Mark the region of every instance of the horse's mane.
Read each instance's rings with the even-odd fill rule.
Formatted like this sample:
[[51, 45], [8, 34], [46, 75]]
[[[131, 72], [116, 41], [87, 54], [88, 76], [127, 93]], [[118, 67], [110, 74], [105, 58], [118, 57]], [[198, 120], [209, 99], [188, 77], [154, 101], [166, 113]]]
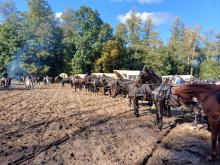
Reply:
[[162, 82], [162, 77], [158, 75], [152, 70], [150, 72], [153, 76], [153, 77], [152, 81], [153, 79], [156, 84], [161, 84]]
[[203, 93], [209, 91], [217, 86], [214, 84], [185, 84], [178, 87], [175, 87], [174, 90], [174, 94], [180, 95], [184, 97], [193, 97], [197, 94], [199, 93]]

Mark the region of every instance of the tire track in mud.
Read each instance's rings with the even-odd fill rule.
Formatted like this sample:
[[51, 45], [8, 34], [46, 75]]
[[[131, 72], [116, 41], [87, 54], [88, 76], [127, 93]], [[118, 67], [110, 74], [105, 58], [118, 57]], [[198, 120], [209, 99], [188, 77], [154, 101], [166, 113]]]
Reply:
[[49, 144], [45, 144], [40, 147], [34, 152], [27, 155], [23, 155], [17, 159], [16, 159], [11, 162], [8, 163], [10, 164], [19, 164], [27, 161], [36, 157], [43, 152], [44, 152], [50, 149], [54, 146], [56, 145], [58, 147], [60, 145], [61, 145], [71, 139], [72, 140], [74, 140], [76, 136], [90, 129], [90, 128], [98, 126], [102, 124], [106, 123], [112, 119], [117, 116], [124, 115], [126, 113], [131, 112], [129, 111], [125, 111], [127, 112], [120, 113], [114, 116], [110, 116], [103, 119], [96, 121], [98, 122], [91, 123], [87, 126], [81, 127], [76, 131], [71, 133], [70, 135], [68, 134], [61, 138], [55, 138], [56, 140], [53, 139]]
[[[28, 113], [33, 113], [33, 109], [38, 109], [39, 107], [42, 111], [43, 110], [52, 102], [48, 102], [48, 100], [50, 97], [50, 95], [47, 96], [47, 95], [48, 91], [46, 90], [40, 93], [38, 92], [30, 98], [24, 101], [28, 103], [28, 104], [24, 104], [27, 106], [20, 108], [16, 109], [16, 111], [19, 110], [20, 118], [20, 119], [17, 120], [19, 121], [23, 120], [21, 119], [26, 117], [21, 115], [23, 114], [22, 113], [26, 115], [30, 114]], [[9, 131], [11, 132], [5, 133], [2, 137], [1, 135], [0, 139], [4, 139], [6, 135], [7, 136], [11, 136], [14, 135], [14, 136], [19, 133], [22, 133], [22, 131], [28, 130], [32, 128], [36, 128], [37, 125], [40, 126], [42, 125], [42, 123], [47, 123], [45, 122], [41, 122], [41, 123], [37, 123], [32, 126], [24, 127], [22, 127], [14, 131]], [[34, 98], [39, 95], [40, 95], [44, 98], [44, 102], [40, 102], [36, 99]], [[56, 94], [51, 93], [52, 96], [53, 94], [54, 98]], [[29, 103], [30, 101], [31, 103], [30, 105]], [[28, 109], [32, 109], [31, 111]], [[18, 119], [19, 117], [19, 116], [17, 117]], [[47, 97], [45, 98], [46, 95]], [[35, 106], [38, 105], [37, 107]], [[27, 110], [27, 114], [26, 112]], [[39, 111], [38, 113], [40, 113]]]
[[[1, 112], [1, 116], [5, 115], [7, 115], [3, 117], [8, 120], [10, 119], [6, 116], [13, 116], [14, 113], [18, 113], [17, 112], [19, 109], [19, 114], [20, 114], [24, 111], [28, 109], [32, 108], [36, 105], [38, 104], [37, 100], [35, 100], [35, 97], [40, 94], [38, 92], [34, 93], [33, 92], [32, 90], [31, 93], [24, 93], [28, 95], [26, 95], [20, 99], [16, 100], [16, 102], [13, 102], [10, 106], [10, 101], [8, 104], [9, 106], [4, 109], [7, 110], [7, 113], [3, 114], [5, 112]], [[47, 91], [42, 91], [41, 94], [42, 96], [42, 94], [46, 94]]]
[[[38, 133], [37, 137], [32, 139], [32, 143], [38, 146], [27, 145], [25, 149], [20, 153], [17, 149], [10, 153], [10, 157], [14, 157], [8, 162], [20, 161], [24, 161], [25, 164], [34, 164], [34, 162], [40, 159], [38, 156], [51, 151], [55, 142], [55, 148], [63, 146], [67, 146], [82, 138], [82, 139], [89, 138], [91, 136], [99, 135], [101, 139], [105, 137], [101, 130], [109, 127], [110, 134], [107, 136], [112, 136], [113, 140], [116, 135], [114, 132], [118, 132], [123, 131], [127, 123], [129, 125], [127, 129], [136, 129], [138, 124], [141, 123], [143, 128], [147, 126], [145, 121], [139, 122], [135, 119], [131, 113], [130, 107], [126, 106], [128, 103], [122, 99], [114, 99], [104, 96], [94, 96], [90, 94], [80, 93], [76, 93], [69, 89], [57, 88], [57, 94], [49, 100], [44, 96], [43, 96], [46, 101], [45, 108], [39, 109], [39, 106], [34, 106], [39, 112], [40, 116], [35, 120], [33, 124], [28, 127], [24, 127], [23, 134], [29, 133], [26, 135]], [[140, 138], [136, 139], [142, 133], [135, 132], [137, 135], [131, 137], [131, 144], [139, 145], [141, 146]], [[122, 158], [116, 155], [113, 151], [105, 151], [114, 157], [111, 159], [118, 159]], [[39, 100], [40, 104], [42, 98], [34, 98], [39, 96], [37, 95], [32, 99], [35, 101]], [[61, 141], [66, 133], [69, 137], [67, 140]], [[115, 146], [119, 145], [117, 139], [112, 142]], [[73, 126], [67, 130], [65, 127], [69, 124]], [[20, 141], [26, 137], [16, 137]], [[50, 88], [50, 94], [56, 91]], [[14, 136], [19, 135], [19, 132], [14, 132]], [[31, 116], [31, 110], [27, 115], [27, 116]], [[9, 140], [9, 144], [12, 145], [11, 140]], [[53, 155], [49, 155], [45, 157], [50, 157]], [[10, 131], [9, 134], [4, 136], [10, 136]], [[116, 130], [113, 128], [117, 126]], [[57, 141], [61, 143], [56, 144]], [[63, 128], [59, 128], [61, 125]]]
[[1, 102], [0, 105], [0, 106], [4, 106], [3, 108], [4, 110], [8, 110], [8, 109], [12, 108], [12, 107], [17, 105], [17, 103], [21, 103], [21, 102], [31, 98], [34, 97], [35, 94], [38, 94], [36, 93], [33, 94], [33, 91], [28, 91], [20, 93], [23, 95], [18, 95], [15, 97], [11, 99], [15, 99], [13, 100], [5, 100], [5, 102]]
[[143, 158], [134, 163], [136, 165], [146, 165], [148, 164], [148, 160], [152, 157], [153, 157], [156, 151], [163, 142], [163, 141], [168, 135], [172, 130], [173, 129], [176, 127], [177, 123], [175, 120], [174, 122], [173, 122], [170, 124], [169, 124], [168, 128], [166, 128], [165, 132], [161, 134], [161, 135], [152, 149], [150, 153], [150, 154], [147, 155]]
[[[8, 144], [4, 146], [4, 148], [8, 146], [10, 150], [6, 150], [5, 154], [7, 154], [11, 155], [11, 154], [20, 152], [20, 149], [16, 147], [15, 148], [13, 147], [12, 149], [11, 145], [18, 143], [18, 144], [21, 143], [21, 147], [24, 147], [23, 142], [24, 144], [28, 143], [24, 140], [30, 136], [30, 139], [35, 133], [36, 135], [34, 136], [36, 136], [32, 142], [34, 145], [34, 140], [39, 146], [40, 142], [40, 139], [37, 139], [38, 135], [37, 134], [39, 130], [34, 128], [38, 128], [44, 125], [45, 123], [41, 123], [35, 124], [29, 127], [24, 126], [29, 124], [21, 123], [17, 123], [16, 125], [20, 127], [14, 131], [11, 131], [7, 133], [2, 136], [1, 137], [3, 143], [1, 144]], [[44, 91], [44, 95], [42, 95], [42, 90], [41, 92], [36, 91], [36, 93], [33, 97], [33, 98], [26, 100], [26, 103], [32, 103], [31, 108], [26, 106], [23, 109], [22, 113], [30, 116], [31, 114], [33, 117], [33, 109], [29, 111], [30, 115], [25, 113], [25, 110], [33, 108], [40, 103], [42, 106], [41, 110], [47, 109], [48, 106], [53, 103], [54, 98], [56, 98], [58, 93], [59, 92], [53, 92], [53, 90], [51, 90], [50, 89], [49, 94], [46, 88]], [[40, 95], [44, 96], [42, 97], [44, 98], [43, 102], [36, 99]], [[45, 132], [47, 127], [47, 123], [46, 123], [46, 127], [41, 128], [39, 129], [44, 130], [40, 132]], [[52, 98], [51, 101], [49, 101], [47, 100], [51, 97]], [[26, 117], [21, 114], [21, 118]], [[3, 155], [1, 154], [0, 154], [1, 157]], [[48, 95], [48, 97], [44, 97], [47, 96]], [[21, 113], [20, 111], [19, 115]]]
[[3, 101], [10, 98], [10, 99], [19, 95], [25, 92], [24, 90], [20, 91], [22, 90], [11, 90], [13, 91], [9, 91], [5, 92], [7, 91], [1, 92], [0, 90], [1, 97], [0, 95], [0, 100]]
[[[92, 127], [97, 126], [101, 124], [105, 123], [113, 118], [113, 117], [109, 116], [111, 117], [107, 117], [97, 121], [93, 123], [92, 124], [90, 120], [89, 120], [86, 122], [87, 124], [84, 123], [83, 125], [77, 125], [78, 128], [77, 131], [71, 132], [72, 136], [76, 136], [76, 135], [81, 133], [87, 130]], [[34, 128], [36, 128], [43, 125], [48, 125], [54, 122], [59, 122], [64, 121], [66, 122], [68, 118], [72, 119], [73, 115], [69, 116], [68, 116], [64, 118], [58, 118], [60, 119], [50, 121], [46, 123], [45, 122], [41, 123], [40, 123], [37, 125], [30, 126], [26, 131], [30, 129], [30, 130]], [[88, 116], [89, 115], [93, 112], [94, 114], [94, 110], [99, 110], [100, 108], [101, 107], [97, 107], [89, 111], [87, 111]], [[77, 113], [73, 116], [80, 115], [85, 115], [84, 109], [86, 109], [86, 107], [84, 107], [80, 109], [82, 110], [80, 114], [78, 113], [77, 115]], [[116, 105], [114, 104], [112, 105], [107, 105], [102, 108], [108, 108]], [[77, 103], [82, 104], [84, 103], [80, 103], [78, 102], [82, 102], [79, 100], [77, 99], [76, 98], [77, 102]], [[13, 134], [13, 132], [5, 135], [10, 136]], [[45, 107], [49, 105], [54, 101], [50, 101], [50, 103], [48, 103]], [[76, 107], [76, 109], [80, 107], [82, 107], [80, 106], [78, 107]], [[18, 133], [18, 131], [14, 132], [14, 133]], [[120, 115], [121, 114], [118, 114], [114, 116]], [[88, 106], [88, 107], [92, 105], [91, 104], [89, 105]], [[55, 97], [53, 98], [56, 98], [56, 96], [54, 95]], [[75, 97], [77, 97], [76, 95]], [[95, 102], [94, 104], [96, 104]]]

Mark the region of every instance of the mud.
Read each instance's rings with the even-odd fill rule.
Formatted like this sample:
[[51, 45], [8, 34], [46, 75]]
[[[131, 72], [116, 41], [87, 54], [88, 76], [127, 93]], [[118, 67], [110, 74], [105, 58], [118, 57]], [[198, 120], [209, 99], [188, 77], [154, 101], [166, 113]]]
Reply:
[[141, 107], [141, 117], [137, 118], [133, 116], [132, 108], [128, 106], [128, 101], [124, 98], [111, 98], [107, 96], [100, 95], [96, 96], [94, 94], [83, 91], [74, 92], [68, 85], [62, 88], [60, 84], [54, 84], [47, 86], [39, 86], [34, 90], [22, 90], [0, 91], [0, 164], [101, 164], [129, 164], [199, 164], [220, 164], [219, 159], [211, 163], [206, 160], [206, 157], [210, 151], [210, 133], [202, 128], [192, 128], [192, 123], [178, 123], [177, 117], [165, 118], [163, 128], [161, 130], [154, 126], [154, 121], [155, 117], [154, 110], [149, 110], [145, 107]]

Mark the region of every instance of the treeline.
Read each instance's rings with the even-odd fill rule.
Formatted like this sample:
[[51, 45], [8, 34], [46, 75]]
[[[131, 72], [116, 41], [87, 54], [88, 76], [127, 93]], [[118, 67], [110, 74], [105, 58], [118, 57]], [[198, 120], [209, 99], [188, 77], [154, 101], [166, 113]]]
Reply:
[[18, 12], [13, 1], [8, 0], [0, 3], [0, 72], [2, 72], [9, 62], [15, 59], [22, 61], [22, 65], [28, 72], [52, 76], [56, 76], [63, 71], [69, 74], [96, 72], [111, 72], [115, 69], [131, 69], [133, 70], [140, 69], [145, 65], [149, 66], [161, 75], [192, 74], [203, 79], [220, 79], [220, 35], [210, 30], [201, 35], [199, 26], [193, 27], [187, 27], [179, 17], [175, 18], [171, 30], [171, 34], [168, 43], [164, 44], [160, 38], [151, 19], [144, 21], [136, 15], [135, 9], [131, 14], [131, 16], [124, 24], [120, 24], [114, 29], [102, 20], [98, 12], [87, 6], [82, 6], [79, 10], [73, 11], [70, 7], [64, 11], [61, 18], [57, 18], [46, 0], [28, 0], [28, 12]]

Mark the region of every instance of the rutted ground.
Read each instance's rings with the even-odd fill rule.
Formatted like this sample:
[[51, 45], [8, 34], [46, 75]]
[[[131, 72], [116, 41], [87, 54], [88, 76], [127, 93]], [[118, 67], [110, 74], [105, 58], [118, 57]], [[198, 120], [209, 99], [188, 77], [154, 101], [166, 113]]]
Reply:
[[[0, 91], [0, 164], [12, 163], [17, 164], [23, 163], [24, 164], [136, 164], [140, 163], [155, 164], [207, 164], [206, 157], [210, 149], [210, 133], [202, 129], [192, 130], [190, 123], [184, 124], [176, 125], [175, 118], [165, 119], [164, 130], [158, 130], [153, 124], [155, 115], [144, 109], [141, 110], [142, 116], [138, 119], [134, 117], [126, 99], [122, 98], [118, 98], [114, 99], [109, 97], [100, 95], [96, 96], [94, 94], [83, 91], [79, 92], [74, 92], [68, 85], [64, 88], [57, 84], [46, 87], [42, 86], [30, 91], [21, 90], [5, 91]], [[220, 162], [217, 160], [215, 164]]]

